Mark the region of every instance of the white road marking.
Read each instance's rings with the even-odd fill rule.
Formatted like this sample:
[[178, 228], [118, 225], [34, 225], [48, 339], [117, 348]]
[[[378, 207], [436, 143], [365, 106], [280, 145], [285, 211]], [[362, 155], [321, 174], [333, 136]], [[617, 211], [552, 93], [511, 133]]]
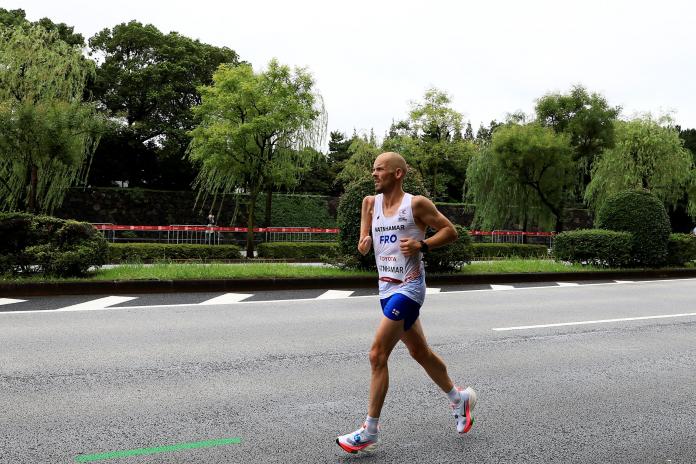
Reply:
[[427, 287], [426, 290], [426, 295], [435, 294], [441, 293], [441, 288], [435, 288]]
[[333, 290], [329, 290], [315, 298], [318, 299], [338, 299], [347, 298], [355, 292], [353, 291]]
[[53, 310], [62, 312], [71, 311], [99, 310], [107, 308], [114, 305], [129, 301], [138, 298], [136, 297], [109, 296], [69, 306]]
[[[696, 278], [679, 278], [675, 279], [663, 279], [634, 281], [618, 281], [594, 283], [586, 283], [578, 285], [583, 288], [587, 287], [602, 286], [607, 286], [623, 284], [636, 284], [647, 283], [670, 282], [679, 282], [696, 280]], [[551, 289], [568, 288], [569, 286], [556, 285], [556, 286], [549, 285], [538, 286], [518, 287], [513, 289], [516, 291], [546, 289]], [[493, 288], [490, 289], [462, 290], [455, 290], [442, 293], [447, 295], [474, 292], [483, 292], [500, 291]], [[494, 288], [495, 285], [490, 285]]]
[[253, 294], [231, 293], [226, 293], [219, 296], [197, 304], [202, 305], [208, 305], [231, 304], [238, 303], [248, 298], [253, 296]]
[[27, 300], [16, 299], [4, 298], [0, 298], [0, 305], [6, 305], [16, 303], [24, 302]]
[[672, 318], [696, 316], [696, 313], [681, 313], [679, 314], [663, 315], [647, 316], [637, 317], [621, 318], [598, 320], [583, 321], [560, 323], [546, 324], [522, 326], [498, 328], [493, 328], [492, 331], [507, 331], [554, 327], [582, 325], [618, 322], [629, 321], [646, 320], [668, 318]]
[[[269, 300], [241, 301], [233, 304], [244, 305], [278, 303], [307, 302], [316, 301], [317, 298], [297, 298], [295, 299]], [[122, 309], [146, 309], [169, 308], [182, 308], [200, 306], [196, 304], [184, 303], [186, 304], [169, 304], [138, 306], [123, 306]], [[696, 280], [696, 278], [678, 278], [676, 279], [642, 280], [643, 281], [621, 281], [632, 284], [644, 284], [662, 282], [686, 282]], [[474, 292], [486, 292], [497, 291], [492, 289], [478, 289], [474, 290], [457, 290], [439, 293], [437, 294], [446, 296]], [[0, 315], [13, 314], [38, 313], [56, 313], [56, 310], [27, 310], [25, 311], [0, 311]], [[571, 287], [562, 285], [553, 286], [545, 285], [547, 286], [513, 288], [514, 290], [519, 291], [543, 289], [557, 289]], [[599, 286], [618, 285], [616, 282], [602, 282], [600, 283], [590, 283], [580, 284], [580, 288]], [[360, 298], [369, 298], [378, 299], [379, 295], [373, 295], [351, 296], [346, 296], [336, 297], [336, 299], [345, 298], [355, 299]], [[100, 309], [110, 309], [105, 307]]]
[[579, 286], [580, 285], [579, 283], [569, 282], [557, 282], [557, 285], [561, 287]]
[[497, 285], [491, 284], [490, 286], [492, 291], [497, 291], [512, 290], [516, 288], [512, 285]]

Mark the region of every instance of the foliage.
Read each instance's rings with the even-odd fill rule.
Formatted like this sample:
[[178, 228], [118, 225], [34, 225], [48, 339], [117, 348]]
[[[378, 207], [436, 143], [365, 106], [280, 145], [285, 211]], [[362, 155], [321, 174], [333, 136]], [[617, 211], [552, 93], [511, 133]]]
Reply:
[[38, 25], [49, 32], [55, 32], [59, 39], [71, 46], [83, 47], [85, 42], [82, 35], [74, 32], [74, 27], [68, 25], [64, 23], [55, 23], [47, 17], [42, 18], [35, 22], [30, 22], [26, 19], [26, 15], [25, 11], [21, 9], [11, 10], [0, 8], [0, 24], [10, 28], [17, 27], [25, 27], [33, 25]]
[[[375, 269], [375, 257], [372, 251], [363, 257], [357, 250], [357, 245], [359, 241], [362, 203], [364, 196], [375, 195], [374, 182], [370, 176], [350, 184], [340, 199], [337, 211], [337, 225], [340, 230], [339, 237], [339, 252], [346, 262], [352, 266], [363, 269]], [[428, 195], [421, 179], [413, 172], [409, 172], [405, 178], [403, 187], [405, 191], [414, 195]]]
[[320, 97], [313, 92], [314, 82], [307, 70], [297, 68], [294, 72], [272, 59], [266, 71], [255, 73], [250, 65], [233, 66], [221, 65], [214, 75], [214, 85], [200, 87], [202, 102], [194, 109], [201, 122], [191, 133], [190, 158], [201, 168], [194, 185], [205, 194], [222, 194], [244, 189], [250, 198], [247, 226], [250, 230], [247, 240], [247, 257], [253, 257], [253, 228], [255, 221], [255, 206], [258, 194], [271, 186], [294, 186], [303, 169], [310, 164], [314, 152], [304, 148], [320, 145], [324, 132], [323, 107]]
[[[473, 256], [472, 241], [467, 229], [459, 225], [454, 225], [458, 233], [458, 240], [445, 246], [433, 249], [423, 255], [425, 266], [427, 272], [452, 272], [459, 271], [463, 265], [471, 262]], [[430, 230], [427, 235], [432, 236], [434, 232]]]
[[682, 266], [692, 261], [696, 260], [696, 236], [689, 234], [676, 233], [674, 234], [670, 234], [668, 241], [668, 250], [666, 262], [665, 264], [671, 266]]
[[408, 120], [393, 124], [381, 148], [385, 151], [395, 151], [403, 155], [409, 164], [417, 170], [423, 178], [435, 200], [451, 200], [460, 198], [465, 178], [468, 161], [474, 151], [473, 141], [462, 138], [462, 115], [450, 107], [451, 99], [445, 92], [434, 88], [427, 90], [422, 101], [412, 102]]
[[655, 195], [647, 191], [630, 190], [615, 194], [607, 199], [600, 208], [596, 217], [595, 224], [598, 228], [617, 231], [630, 232], [632, 236], [631, 259], [634, 264], [645, 266], [660, 266], [667, 257], [667, 244], [671, 229], [667, 213], [663, 205]]
[[85, 81], [93, 72], [93, 62], [84, 59], [79, 48], [62, 41], [56, 32], [49, 32], [39, 25], [9, 28], [0, 27], [0, 138], [0, 209], [50, 212], [62, 202], [66, 189], [84, 176], [86, 165], [98, 142], [103, 125], [93, 105], [81, 102]]
[[473, 243], [472, 250], [474, 259], [503, 258], [544, 258], [548, 257], [548, 248], [544, 245], [536, 245], [512, 243]]
[[556, 260], [575, 263], [590, 264], [601, 266], [618, 267], [629, 266], [632, 262], [632, 234], [628, 232], [621, 232], [592, 229], [565, 232], [557, 235], [554, 240], [553, 253]]
[[103, 236], [88, 223], [60, 219], [48, 216], [36, 216], [20, 213], [2, 213], [0, 217], [0, 274], [22, 274], [42, 272], [46, 275], [63, 277], [84, 275], [91, 266], [98, 266], [106, 263], [107, 255], [107, 243]]
[[[617, 124], [615, 147], [604, 151], [592, 168], [592, 180], [586, 190], [585, 197], [589, 205], [595, 210], [599, 210], [608, 197], [628, 189], [647, 189], [656, 195], [665, 205], [674, 206], [684, 196], [688, 189], [694, 189], [695, 173], [693, 155], [685, 148], [677, 130], [669, 124], [670, 120], [654, 120], [649, 116], [637, 119]], [[689, 211], [692, 216], [696, 216], [696, 198], [689, 200]]]
[[325, 260], [336, 257], [338, 253], [338, 243], [334, 242], [265, 242], [258, 245], [258, 256], [262, 258], [305, 260]]
[[89, 90], [111, 116], [121, 123], [109, 133], [95, 155], [94, 167], [90, 180], [95, 185], [112, 186], [114, 181], [128, 181], [130, 186], [189, 189], [195, 172], [184, 153], [191, 139], [187, 133], [196, 125], [191, 107], [201, 102], [197, 86], [211, 84], [213, 73], [221, 63], [239, 64], [238, 54], [229, 48], [209, 45], [174, 32], [165, 34], [152, 25], [131, 21], [102, 30], [89, 39], [90, 51], [101, 63], [91, 84]]
[[179, 244], [141, 243], [109, 243], [108, 247], [109, 255], [109, 262], [114, 263], [141, 262], [148, 262], [166, 260], [240, 260], [240, 247], [233, 245], [213, 245]]
[[535, 108], [537, 120], [542, 126], [549, 127], [558, 133], [567, 134], [574, 151], [573, 158], [576, 163], [577, 179], [580, 195], [590, 180], [590, 169], [596, 157], [604, 150], [614, 147], [614, 123], [620, 112], [621, 107], [611, 107], [603, 96], [597, 93], [589, 93], [583, 86], [574, 86], [567, 94], [551, 93], [545, 95], [538, 100]]
[[[290, 195], [274, 194], [272, 215], [270, 227], [304, 227], [327, 228], [336, 228], [336, 223], [335, 218], [331, 216], [327, 202], [327, 197], [308, 195]], [[259, 204], [259, 214], [265, 214], [265, 205]]]
[[380, 149], [359, 137], [355, 137], [348, 148], [350, 156], [344, 163], [343, 168], [336, 178], [335, 183], [345, 189], [347, 185], [353, 182], [364, 178], [366, 173], [371, 173], [374, 162], [380, 151]]
[[490, 147], [484, 145], [478, 154], [471, 159], [467, 183], [467, 199], [477, 205], [475, 223], [482, 228], [500, 227], [510, 220], [523, 223], [523, 230], [527, 230], [527, 225], [536, 223], [543, 227], [553, 224], [558, 233], [562, 228], [562, 211], [573, 179], [571, 152], [567, 136], [556, 134], [550, 129], [534, 124], [521, 125], [509, 124], [496, 129]]

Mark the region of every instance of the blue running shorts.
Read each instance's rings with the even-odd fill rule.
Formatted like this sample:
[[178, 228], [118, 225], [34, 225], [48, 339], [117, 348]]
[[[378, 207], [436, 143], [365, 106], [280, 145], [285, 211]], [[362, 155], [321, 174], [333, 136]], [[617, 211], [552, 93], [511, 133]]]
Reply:
[[415, 301], [404, 295], [399, 293], [394, 293], [394, 294], [386, 298], [380, 300], [384, 316], [392, 320], [397, 321], [404, 320], [404, 329], [409, 330], [419, 317], [419, 312], [421, 305]]

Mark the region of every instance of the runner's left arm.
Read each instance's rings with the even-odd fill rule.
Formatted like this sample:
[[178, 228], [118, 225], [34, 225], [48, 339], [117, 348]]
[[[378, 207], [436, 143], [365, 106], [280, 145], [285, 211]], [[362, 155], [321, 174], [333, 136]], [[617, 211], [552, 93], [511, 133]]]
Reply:
[[[424, 240], [429, 249], [437, 248], [457, 240], [458, 234], [454, 226], [448, 218], [439, 211], [431, 200], [423, 196], [415, 196], [412, 201], [412, 207], [414, 219], [420, 227], [430, 227], [437, 231], [434, 235]], [[401, 240], [400, 246], [402, 253], [406, 256], [416, 255], [421, 249], [420, 241], [410, 238]]]

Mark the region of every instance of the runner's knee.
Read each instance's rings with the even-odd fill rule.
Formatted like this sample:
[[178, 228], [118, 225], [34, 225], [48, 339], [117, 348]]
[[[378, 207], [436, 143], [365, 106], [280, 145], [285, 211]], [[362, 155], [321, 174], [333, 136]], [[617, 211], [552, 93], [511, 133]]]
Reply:
[[370, 363], [373, 369], [380, 369], [386, 367], [388, 360], [388, 353], [384, 349], [379, 346], [373, 346], [369, 354]]

